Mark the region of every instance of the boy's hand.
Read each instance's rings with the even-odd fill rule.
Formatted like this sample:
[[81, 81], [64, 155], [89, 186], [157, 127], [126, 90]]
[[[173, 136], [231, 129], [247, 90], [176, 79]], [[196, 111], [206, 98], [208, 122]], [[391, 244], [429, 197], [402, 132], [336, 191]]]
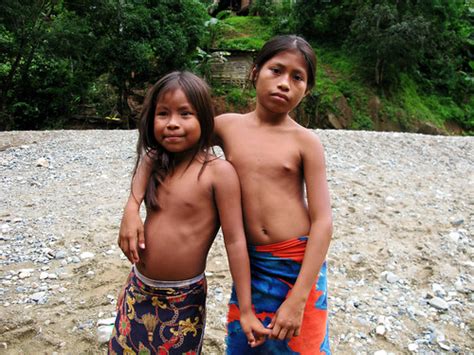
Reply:
[[245, 313], [241, 313], [240, 318], [240, 323], [243, 331], [248, 339], [248, 343], [252, 348], [260, 345], [264, 343], [268, 334], [269, 336], [272, 330], [265, 328], [258, 318], [255, 315], [252, 311]]
[[125, 255], [131, 263], [135, 263], [139, 262], [138, 247], [145, 250], [144, 227], [138, 209], [126, 208], [123, 215], [119, 233], [118, 244]]
[[289, 340], [293, 337], [299, 335], [303, 318], [305, 303], [296, 303], [288, 297], [282, 304], [277, 311], [271, 322], [267, 327], [272, 330], [270, 335], [270, 339], [277, 339], [282, 340], [287, 339]]

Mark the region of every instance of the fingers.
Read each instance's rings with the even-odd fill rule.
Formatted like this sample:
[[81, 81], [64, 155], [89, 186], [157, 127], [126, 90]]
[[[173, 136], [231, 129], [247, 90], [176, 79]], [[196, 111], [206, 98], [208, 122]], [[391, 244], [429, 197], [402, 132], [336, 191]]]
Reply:
[[255, 345], [255, 341], [256, 342], [255, 338], [252, 332], [253, 331], [247, 331], [245, 332], [248, 342], [248, 344], [252, 347], [256, 346]]
[[299, 327], [295, 330], [294, 335], [295, 336], [299, 336], [300, 334], [301, 327]]
[[144, 230], [145, 229], [142, 228], [138, 229], [138, 245], [141, 249], [145, 249], [145, 243]]
[[271, 323], [268, 327], [269, 329], [271, 326], [271, 333], [269, 336], [270, 339], [275, 339], [282, 340], [287, 339], [289, 340], [295, 336], [299, 335], [300, 329], [300, 327], [295, 327], [292, 323], [282, 324], [274, 318]]
[[258, 326], [253, 329], [253, 334], [255, 338], [255, 342], [249, 346], [253, 347], [256, 347], [262, 344], [266, 341], [266, 338], [272, 333], [271, 329], [268, 329], [264, 327], [262, 323], [258, 322]]
[[136, 263], [139, 261], [139, 257], [136, 245], [133, 240], [130, 240], [129, 251], [130, 249], [130, 255], [129, 260], [132, 259], [131, 261], [132, 263]]

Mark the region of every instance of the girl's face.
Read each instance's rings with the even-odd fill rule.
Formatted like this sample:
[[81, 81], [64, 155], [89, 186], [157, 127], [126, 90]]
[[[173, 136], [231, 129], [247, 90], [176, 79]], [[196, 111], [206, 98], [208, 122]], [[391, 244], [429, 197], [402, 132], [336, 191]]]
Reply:
[[199, 140], [201, 135], [201, 131], [200, 124], [197, 117], [196, 111], [187, 98], [184, 92], [179, 88], [175, 89], [169, 90], [163, 94], [159, 95], [155, 111], [154, 124], [154, 134], [157, 142], [169, 152], [179, 153], [188, 151], [195, 147]]
[[263, 64], [259, 71], [255, 68], [253, 73], [256, 81], [256, 85], [257, 102], [271, 112], [280, 113], [290, 112], [297, 106], [306, 94], [307, 84], [307, 68], [305, 60], [302, 54], [299, 51], [291, 50], [281, 52], [276, 55]]

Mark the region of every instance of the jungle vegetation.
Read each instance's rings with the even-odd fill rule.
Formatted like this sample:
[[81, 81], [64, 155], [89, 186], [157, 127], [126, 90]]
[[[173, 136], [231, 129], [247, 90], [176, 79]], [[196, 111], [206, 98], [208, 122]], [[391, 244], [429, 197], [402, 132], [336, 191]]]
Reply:
[[249, 110], [254, 99], [252, 88], [228, 87], [212, 81], [211, 65], [215, 52], [233, 50], [254, 51], [275, 34], [300, 34], [313, 44], [318, 58], [317, 85], [296, 114], [296, 118], [309, 127], [332, 127], [336, 118], [344, 129], [394, 129], [404, 131], [418, 131], [427, 124], [436, 133], [474, 134], [474, 6], [469, 0], [305, 0], [254, 0], [244, 17], [229, 8], [212, 16], [213, 0], [3, 0], [0, 4], [0, 130], [48, 129], [95, 126], [121, 128], [135, 127], [138, 114], [133, 104], [159, 76], [174, 69], [190, 69], [208, 78], [212, 85], [216, 101], [225, 103], [220, 108], [227, 110]]

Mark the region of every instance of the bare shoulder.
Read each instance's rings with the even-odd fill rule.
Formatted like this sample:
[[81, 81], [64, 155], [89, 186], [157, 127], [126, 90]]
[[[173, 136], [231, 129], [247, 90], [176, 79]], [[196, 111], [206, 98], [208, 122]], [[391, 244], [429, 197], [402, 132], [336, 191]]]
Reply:
[[224, 128], [228, 126], [235, 125], [233, 124], [238, 123], [243, 122], [242, 118], [243, 118], [249, 114], [230, 113], [226, 113], [215, 117], [215, 124], [216, 128]]
[[314, 151], [315, 149], [322, 152], [323, 147], [319, 137], [313, 130], [304, 127], [295, 122], [294, 128], [294, 132], [295, 138], [298, 141], [302, 151]]
[[226, 160], [214, 156], [213, 155], [211, 159], [207, 164], [207, 169], [209, 169], [210, 173], [211, 173], [219, 178], [231, 176], [235, 176], [233, 175], [237, 173], [231, 163]]

